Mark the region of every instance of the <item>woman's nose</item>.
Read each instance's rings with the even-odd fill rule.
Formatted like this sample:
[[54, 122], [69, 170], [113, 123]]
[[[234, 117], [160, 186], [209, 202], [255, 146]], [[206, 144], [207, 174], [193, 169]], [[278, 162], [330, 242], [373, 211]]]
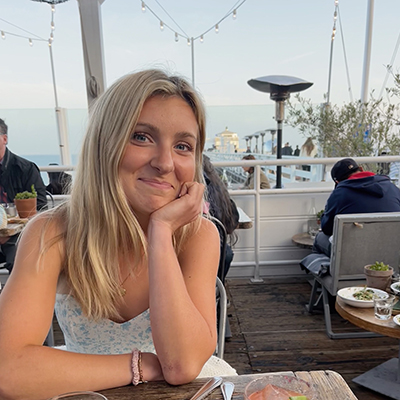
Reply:
[[165, 174], [170, 172], [174, 170], [174, 165], [173, 154], [171, 149], [164, 149], [160, 148], [155, 154], [151, 161], [151, 166], [159, 171], [160, 174]]

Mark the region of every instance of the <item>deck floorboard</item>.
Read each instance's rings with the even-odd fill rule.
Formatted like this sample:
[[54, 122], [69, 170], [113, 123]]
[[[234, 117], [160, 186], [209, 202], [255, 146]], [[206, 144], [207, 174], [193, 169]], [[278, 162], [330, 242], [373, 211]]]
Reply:
[[[305, 309], [311, 290], [310, 284], [305, 279], [286, 279], [266, 280], [262, 283], [252, 283], [247, 279], [228, 279], [226, 283], [230, 305], [227, 311], [233, 338], [226, 340], [225, 359], [241, 374], [282, 371], [319, 370], [333, 370], [341, 374], [359, 399], [366, 400], [385, 400], [389, 398], [362, 387], [352, 382], [355, 377], [393, 357], [397, 357], [399, 350], [399, 340], [385, 337], [375, 338], [329, 340], [325, 332], [323, 313], [309, 314]], [[331, 315], [333, 330], [338, 332], [356, 330], [354, 326], [341, 318], [334, 310]]]

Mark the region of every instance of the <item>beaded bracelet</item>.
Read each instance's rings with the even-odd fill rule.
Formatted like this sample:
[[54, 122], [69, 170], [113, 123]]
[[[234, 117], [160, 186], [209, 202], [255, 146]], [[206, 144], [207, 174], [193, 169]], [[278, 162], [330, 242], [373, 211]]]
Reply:
[[141, 363], [142, 360], [141, 353], [137, 348], [134, 348], [132, 352], [132, 365], [131, 363], [132, 369], [132, 384], [136, 386], [138, 384], [143, 382], [143, 375]]

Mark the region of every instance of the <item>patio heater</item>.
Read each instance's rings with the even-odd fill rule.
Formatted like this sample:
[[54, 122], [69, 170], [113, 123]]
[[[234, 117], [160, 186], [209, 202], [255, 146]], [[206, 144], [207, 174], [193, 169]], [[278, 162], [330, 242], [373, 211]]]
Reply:
[[[290, 93], [304, 91], [314, 84], [295, 77], [280, 75], [270, 75], [249, 80], [247, 83], [253, 88], [259, 91], [270, 93], [270, 98], [276, 102], [275, 114], [275, 118], [277, 122], [277, 159], [282, 159], [282, 128], [284, 117], [284, 109], [285, 101], [290, 97]], [[281, 165], [278, 165], [276, 172], [276, 188], [282, 188], [282, 184], [281, 180], [282, 170]]]

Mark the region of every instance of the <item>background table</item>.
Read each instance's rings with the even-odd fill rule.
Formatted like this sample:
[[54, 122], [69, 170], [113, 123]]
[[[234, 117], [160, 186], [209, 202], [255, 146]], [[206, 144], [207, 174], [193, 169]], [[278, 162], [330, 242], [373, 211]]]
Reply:
[[[392, 398], [400, 400], [400, 351], [399, 358], [393, 358], [363, 374], [353, 379], [354, 382], [377, 392], [383, 394]], [[360, 328], [394, 338], [400, 339], [400, 327], [395, 324], [392, 319], [388, 320], [380, 320], [374, 317], [374, 308], [359, 308], [348, 306], [337, 296], [335, 308], [342, 317]]]
[[253, 222], [249, 216], [239, 207], [237, 207], [237, 209], [239, 213], [239, 222], [237, 230], [238, 229], [248, 229], [252, 228], [253, 224]]
[[[139, 385], [135, 387], [131, 386], [127, 386], [104, 391], [100, 392], [110, 400], [131, 400], [135, 399], [158, 400], [186, 400], [193, 396], [197, 391], [208, 379], [202, 378], [185, 385], [179, 386], [172, 386], [164, 382], [152, 382]], [[287, 372], [286, 374], [294, 375], [315, 385], [318, 400], [357, 400], [357, 399], [341, 376], [337, 373], [333, 371], [315, 371], [307, 372]], [[235, 384], [235, 388], [232, 400], [243, 400], [245, 387], [249, 382], [253, 380], [269, 374], [254, 374], [250, 375], [242, 375], [238, 376], [224, 377], [224, 381], [230, 381]], [[207, 400], [222, 400], [223, 396], [219, 388], [216, 388], [207, 398]]]
[[10, 219], [6, 228], [0, 229], [0, 237], [9, 237], [21, 232], [24, 228], [28, 221], [28, 219], [24, 218], [13, 218], [11, 219]]
[[297, 234], [292, 237], [292, 241], [298, 246], [303, 248], [307, 248], [311, 249], [313, 247], [314, 239], [306, 232], [302, 232], [304, 233], [299, 233]]

